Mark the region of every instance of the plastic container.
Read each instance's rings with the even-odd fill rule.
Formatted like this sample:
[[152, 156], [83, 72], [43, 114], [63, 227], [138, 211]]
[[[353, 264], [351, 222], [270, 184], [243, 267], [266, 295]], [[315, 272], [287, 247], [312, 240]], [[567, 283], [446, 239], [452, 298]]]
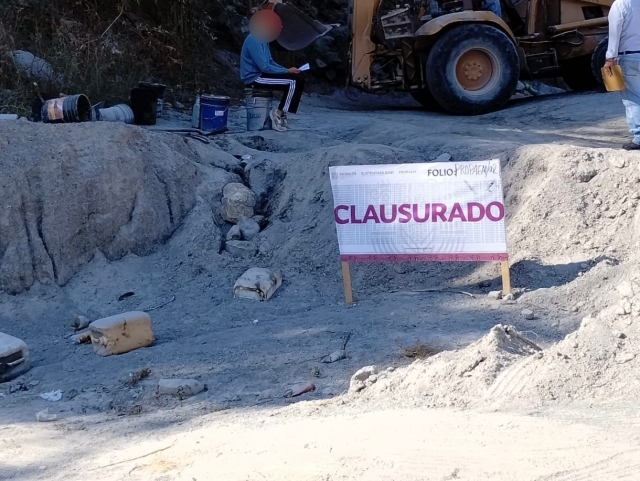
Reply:
[[17, 377], [25, 372], [29, 369], [29, 351], [25, 342], [20, 339], [14, 337], [0, 332], [0, 382], [8, 381]]
[[157, 118], [157, 92], [154, 90], [143, 88], [135, 88], [131, 90], [131, 106], [134, 116], [134, 123], [138, 125], [155, 125]]
[[194, 104], [192, 114], [192, 127], [196, 129], [200, 129], [200, 96], [198, 95]]
[[247, 130], [250, 131], [271, 130], [272, 128], [271, 120], [269, 114], [272, 107], [272, 98], [250, 97], [245, 99], [245, 104], [247, 119]]
[[42, 110], [42, 118], [44, 123], [70, 123], [90, 121], [92, 116], [91, 112], [92, 108], [89, 100], [84, 94], [76, 95], [58, 98], [46, 101], [43, 105]]
[[129, 124], [133, 124], [134, 120], [134, 112], [128, 105], [124, 104], [120, 104], [110, 108], [99, 109], [100, 117], [99, 115], [100, 120], [110, 122], [123, 122]]
[[228, 114], [230, 103], [230, 98], [225, 96], [206, 95], [202, 95], [200, 99], [200, 129], [205, 132], [211, 133], [218, 132], [224, 132], [227, 128]]
[[143, 347], [147, 347], [154, 343], [155, 339], [152, 329], [151, 317], [146, 313], [139, 311], [132, 311], [97, 320], [89, 325], [91, 342], [96, 353], [102, 356], [122, 354]]
[[157, 94], [157, 108], [156, 117], [161, 118], [163, 112], [164, 100], [164, 96], [166, 89], [166, 85], [154, 83], [144, 82], [139, 82], [138, 87], [143, 89], [154, 90]]

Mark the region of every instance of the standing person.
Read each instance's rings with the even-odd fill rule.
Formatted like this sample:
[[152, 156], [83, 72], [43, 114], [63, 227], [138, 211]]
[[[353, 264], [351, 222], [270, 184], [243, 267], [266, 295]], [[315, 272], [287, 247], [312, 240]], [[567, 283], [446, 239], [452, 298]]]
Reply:
[[273, 61], [270, 51], [269, 44], [279, 36], [283, 27], [280, 17], [270, 9], [266, 9], [256, 12], [252, 17], [250, 23], [250, 33], [245, 40], [241, 52], [240, 69], [241, 79], [246, 86], [257, 88], [278, 90], [283, 92], [279, 107], [269, 112], [275, 130], [283, 132], [288, 129], [287, 113], [296, 114], [304, 87], [304, 82], [300, 75], [300, 70], [294, 67], [288, 69]]
[[622, 94], [622, 101], [625, 108], [628, 127], [633, 136], [632, 141], [623, 145], [622, 148], [626, 150], [640, 150], [640, 0], [615, 0], [609, 12], [608, 18], [609, 24], [609, 39], [605, 67], [611, 71], [614, 61], [618, 60], [622, 70], [626, 87]]

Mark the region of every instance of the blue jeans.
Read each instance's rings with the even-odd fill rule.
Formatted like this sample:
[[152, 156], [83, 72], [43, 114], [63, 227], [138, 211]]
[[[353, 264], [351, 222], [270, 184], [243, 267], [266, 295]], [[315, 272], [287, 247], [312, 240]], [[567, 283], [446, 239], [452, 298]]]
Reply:
[[501, 11], [501, 7], [500, 0], [484, 0], [484, 8], [488, 11], [492, 12], [498, 16], [498, 17], [502, 17]]
[[619, 62], [623, 72], [626, 88], [622, 93], [622, 101], [625, 108], [628, 127], [633, 136], [633, 143], [640, 145], [640, 54], [633, 54], [620, 57]]

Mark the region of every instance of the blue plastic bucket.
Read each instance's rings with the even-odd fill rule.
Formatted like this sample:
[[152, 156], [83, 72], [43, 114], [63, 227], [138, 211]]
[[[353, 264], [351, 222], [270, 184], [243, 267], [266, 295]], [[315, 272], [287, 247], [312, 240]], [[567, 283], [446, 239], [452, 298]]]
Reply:
[[225, 96], [206, 95], [202, 95], [200, 99], [200, 130], [207, 132], [221, 132], [227, 129], [228, 114], [230, 103], [230, 98]]

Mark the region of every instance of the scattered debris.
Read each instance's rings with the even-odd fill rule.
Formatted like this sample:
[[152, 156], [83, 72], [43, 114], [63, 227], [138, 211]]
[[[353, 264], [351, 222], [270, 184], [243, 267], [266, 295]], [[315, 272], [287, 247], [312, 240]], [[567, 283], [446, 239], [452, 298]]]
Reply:
[[235, 298], [241, 298], [265, 301], [271, 298], [275, 292], [282, 284], [282, 276], [277, 272], [262, 268], [250, 268], [238, 279], [234, 285], [233, 293]]
[[123, 300], [133, 296], [136, 294], [132, 291], [128, 291], [118, 297], [118, 301], [123, 301]]
[[135, 386], [142, 380], [148, 378], [151, 374], [150, 368], [146, 367], [134, 373], [130, 373], [128, 379], [124, 383], [125, 386], [131, 388]]
[[20, 382], [11, 386], [10, 385], [9, 393], [12, 394], [17, 393], [15, 392], [27, 391], [29, 390], [29, 386], [24, 383]]
[[234, 257], [249, 258], [253, 257], [256, 253], [258, 249], [256, 244], [250, 241], [234, 240], [225, 242], [225, 250]]
[[160, 395], [176, 395], [181, 399], [183, 399], [197, 394], [207, 389], [207, 386], [201, 382], [193, 379], [161, 379], [158, 384], [157, 393]]
[[11, 380], [29, 370], [28, 360], [29, 354], [28, 348], [25, 342], [15, 337], [0, 332], [0, 383]]
[[95, 352], [102, 356], [106, 356], [125, 353], [143, 347], [147, 347], [154, 343], [155, 339], [151, 326], [151, 318], [146, 312], [133, 311], [97, 320], [90, 324], [91, 334], [91, 341]]
[[284, 394], [285, 398], [297, 397], [302, 395], [306, 393], [315, 391], [316, 387], [313, 383], [309, 382], [309, 383], [295, 385], [287, 389]]
[[417, 290], [406, 291], [398, 290], [391, 290], [387, 292], [392, 293], [404, 292], [419, 293], [433, 293], [454, 294], [459, 294], [467, 296], [475, 299], [475, 296], [469, 292], [456, 290], [442, 289], [419, 289]]
[[62, 398], [62, 392], [61, 390], [57, 390], [55, 391], [46, 392], [41, 394], [40, 395], [41, 398], [47, 401], [54, 402], [60, 401]]
[[525, 319], [530, 320], [534, 319], [534, 311], [529, 309], [523, 309], [521, 312], [521, 314]]
[[349, 392], [359, 392], [363, 390], [367, 387], [377, 382], [378, 369], [376, 365], [364, 367], [357, 371], [352, 377], [350, 382]]
[[419, 340], [417, 340], [414, 346], [405, 347], [398, 343], [397, 344], [402, 352], [402, 356], [408, 359], [424, 359], [433, 355], [437, 353], [437, 351], [428, 347]]
[[84, 329], [89, 326], [90, 322], [89, 319], [84, 316], [79, 315], [75, 315], [71, 322], [71, 326], [74, 330], [78, 331]]
[[72, 342], [76, 344], [80, 344], [89, 343], [91, 342], [91, 332], [92, 331], [88, 330], [77, 334], [74, 334], [71, 338]]
[[492, 291], [488, 293], [488, 298], [496, 300], [498, 300], [502, 299], [503, 295], [502, 291]]
[[71, 390], [67, 391], [66, 396], [67, 399], [71, 400], [78, 396], [79, 394], [78, 390], [74, 389], [69, 389]]
[[141, 414], [143, 410], [142, 406], [138, 404], [128, 405], [121, 406], [123, 405], [112, 406], [112, 409], [116, 412], [118, 416], [137, 415]]
[[345, 350], [339, 350], [321, 358], [320, 362], [325, 363], [331, 363], [339, 361], [347, 358], [347, 354]]
[[37, 412], [35, 417], [38, 422], [49, 422], [54, 421], [58, 419], [57, 414], [53, 414], [49, 413], [49, 408], [44, 409], [44, 410]]
[[321, 370], [317, 366], [313, 366], [315, 367], [312, 367], [311, 372], [312, 377], [314, 377], [319, 378], [321, 375]]
[[244, 217], [252, 217], [254, 214], [254, 207], [256, 203], [256, 196], [251, 190], [244, 185], [239, 183], [231, 183], [226, 185], [223, 190], [222, 207], [221, 215], [225, 221], [235, 224]]
[[173, 302], [176, 300], [176, 296], [175, 295], [171, 295], [173, 296], [167, 301], [156, 306], [151, 307], [144, 310], [144, 312], [149, 312], [160, 309]]

